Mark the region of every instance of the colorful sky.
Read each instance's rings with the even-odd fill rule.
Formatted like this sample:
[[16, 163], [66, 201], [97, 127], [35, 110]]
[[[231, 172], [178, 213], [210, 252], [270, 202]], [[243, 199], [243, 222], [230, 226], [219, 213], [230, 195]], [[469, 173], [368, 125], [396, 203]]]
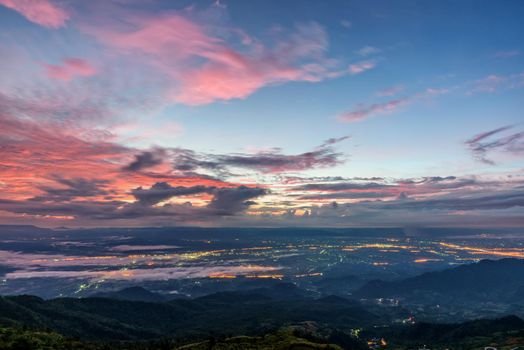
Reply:
[[182, 225], [241, 226], [524, 226], [524, 1], [270, 1], [264, 0], [170, 1], [150, 0], [146, 1], [0, 0], [0, 224], [31, 224], [49, 227], [166, 226]]

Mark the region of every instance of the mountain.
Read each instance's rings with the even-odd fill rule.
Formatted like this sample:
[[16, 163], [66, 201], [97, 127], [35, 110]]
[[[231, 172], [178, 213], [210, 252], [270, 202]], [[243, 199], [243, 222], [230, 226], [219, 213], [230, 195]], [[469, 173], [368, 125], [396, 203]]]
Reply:
[[237, 335], [203, 335], [192, 340], [179, 338], [166, 337], [150, 340], [128, 341], [123, 342], [112, 340], [95, 339], [91, 341], [71, 338], [50, 330], [14, 327], [8, 328], [0, 327], [0, 350], [18, 350], [47, 349], [64, 350], [68, 349], [83, 350], [206, 350], [211, 349], [234, 350], [242, 349], [247, 350], [277, 349], [284, 350], [313, 350], [317, 349], [332, 350], [364, 350], [369, 348], [365, 342], [372, 339], [387, 339], [388, 348], [400, 350], [423, 348], [450, 348], [458, 350], [482, 349], [491, 346], [501, 349], [514, 349], [524, 343], [524, 320], [514, 316], [508, 316], [503, 318], [489, 320], [485, 319], [453, 324], [440, 324], [422, 323], [406, 326], [393, 326], [371, 327], [361, 332], [358, 338], [335, 329], [329, 329], [312, 322], [305, 322], [289, 326], [254, 336]]
[[521, 344], [524, 339], [524, 320], [514, 316], [506, 316], [506, 317], [495, 319], [483, 319], [451, 324], [417, 323], [415, 325], [394, 327], [374, 328], [367, 335], [368, 337], [379, 336], [385, 338], [392, 347], [396, 349], [404, 349], [396, 346], [418, 346], [425, 344], [432, 348], [432, 346], [452, 346], [453, 349], [481, 349], [488, 345], [495, 346], [513, 342], [514, 346]]
[[358, 298], [400, 298], [410, 302], [445, 304], [449, 302], [470, 302], [512, 302], [511, 298], [524, 286], [524, 260], [510, 258], [498, 260], [483, 260], [477, 263], [469, 264], [434, 272], [429, 272], [418, 276], [396, 281], [387, 281], [375, 280], [369, 282], [355, 292], [354, 296]]
[[11, 272], [15, 270], [13, 267], [4, 265], [0, 265], [0, 277], [4, 276], [7, 273]]
[[[232, 337], [219, 340], [213, 339], [185, 345], [175, 350], [205, 350], [214, 349], [235, 350], [239, 349], [248, 350], [277, 349], [286, 350], [300, 350], [342, 350], [342, 347], [334, 344], [324, 344], [315, 342], [312, 340], [298, 337], [289, 330], [283, 330], [265, 335], [260, 337], [238, 336]], [[347, 349], [363, 349], [360, 347], [352, 347]]]
[[95, 293], [89, 297], [107, 298], [112, 299], [133, 301], [156, 302], [163, 302], [168, 300], [168, 297], [158, 293], [154, 293], [142, 287], [134, 286], [117, 291], [109, 292], [105, 292]]
[[43, 228], [31, 225], [0, 225], [0, 232], [3, 239], [20, 239], [20, 237], [24, 237], [28, 239], [35, 237], [40, 238], [54, 234], [58, 232], [51, 229]]
[[[83, 350], [106, 350], [110, 349], [121, 350], [198, 350], [220, 349], [227, 350], [249, 349], [312, 350], [322, 349], [327, 350], [341, 350], [340, 345], [321, 343], [308, 339], [300, 338], [288, 330], [282, 330], [258, 337], [240, 336], [217, 339], [213, 337], [193, 343], [181, 345], [177, 340], [160, 340], [144, 342], [126, 342], [122, 343], [112, 342], [89, 342], [65, 337], [55, 332], [12, 328], [0, 328], [0, 350], [34, 350], [45, 349], [64, 350], [68, 349]], [[349, 349], [364, 349], [361, 347], [352, 347]]]
[[265, 287], [249, 289], [244, 291], [244, 293], [251, 294], [256, 294], [265, 296], [274, 299], [284, 300], [289, 299], [296, 299], [313, 298], [317, 296], [317, 293], [311, 292], [304, 289], [300, 288], [295, 284], [290, 282], [281, 282]]
[[341, 296], [350, 295], [355, 290], [363, 286], [366, 282], [366, 281], [357, 276], [351, 275], [343, 275], [341, 276], [335, 276], [327, 277], [314, 282], [314, 286], [315, 285], [321, 294], [326, 295], [343, 295]]
[[9, 326], [25, 326], [51, 329], [65, 335], [90, 339], [126, 340], [139, 339], [148, 339], [165, 336], [193, 339], [205, 337], [211, 334], [260, 334], [277, 329], [285, 325], [305, 321], [311, 321], [337, 328], [360, 327], [383, 323], [388, 321], [362, 308], [359, 303], [341, 298], [335, 300], [299, 298], [276, 299], [266, 295], [242, 292], [230, 292], [216, 294], [192, 300], [175, 300], [167, 302], [151, 302], [120, 300], [101, 298], [85, 298], [81, 299], [65, 298], [46, 300], [32, 296], [20, 296], [0, 297], [0, 325]]

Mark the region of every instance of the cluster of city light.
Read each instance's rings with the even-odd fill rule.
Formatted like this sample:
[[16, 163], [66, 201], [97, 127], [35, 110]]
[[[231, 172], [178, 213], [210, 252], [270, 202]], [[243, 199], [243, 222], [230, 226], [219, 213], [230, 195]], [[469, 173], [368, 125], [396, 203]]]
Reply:
[[402, 245], [378, 243], [375, 243], [371, 244], [362, 244], [349, 246], [345, 246], [342, 250], [347, 251], [353, 251], [361, 249], [376, 249], [384, 251], [391, 251], [392, 249], [397, 250], [401, 249], [404, 250], [415, 249], [415, 247], [407, 245]]
[[[318, 271], [318, 264], [326, 263], [325, 269], [350, 259], [357, 259], [361, 262], [382, 269], [389, 269], [399, 263], [400, 259], [405, 259], [405, 255], [389, 255], [390, 253], [411, 254], [412, 258], [407, 260], [415, 264], [446, 262], [451, 264], [472, 260], [479, 260], [479, 255], [490, 256], [524, 258], [524, 251], [517, 246], [487, 247], [480, 243], [476, 246], [429, 240], [397, 239], [387, 239], [379, 242], [366, 240], [352, 243], [323, 242], [319, 243], [308, 241], [280, 244], [266, 240], [258, 246], [182, 252], [143, 252], [128, 254], [113, 254], [94, 256], [33, 255], [31, 259], [25, 260], [29, 266], [38, 266], [42, 267], [95, 265], [104, 268], [77, 274], [78, 278], [85, 278], [78, 288], [77, 293], [93, 288], [106, 280], [115, 280], [154, 279], [155, 272], [161, 273], [161, 278], [166, 279], [179, 278], [180, 273], [188, 278], [233, 279], [239, 278], [260, 279], [273, 279], [322, 277], [323, 273]], [[272, 273], [283, 268], [273, 266], [279, 260], [296, 255], [304, 255], [301, 259], [303, 265], [292, 271]], [[210, 266], [232, 266], [231, 262], [245, 270], [203, 271]], [[66, 271], [32, 271], [27, 276], [49, 273], [49, 276], [73, 276]], [[249, 266], [255, 261], [271, 261], [270, 265], [250, 271]], [[24, 256], [10, 254], [10, 259], [18, 259], [18, 265], [22, 266], [20, 260]], [[16, 277], [27, 277], [19, 270]], [[310, 263], [317, 267], [306, 266]], [[199, 269], [204, 273], [197, 273]]]
[[245, 275], [244, 277], [248, 278], [257, 279], [283, 279], [285, 276], [282, 274], [253, 274], [249, 275]]
[[506, 257], [524, 258], [524, 250], [517, 248], [506, 248], [508, 249], [500, 248], [485, 248], [465, 246], [441, 242], [440, 241], [440, 245], [446, 248], [449, 248], [461, 251], [466, 251], [471, 254], [480, 255], [486, 255]]
[[420, 263], [435, 262], [442, 261], [442, 259], [430, 258], [420, 258], [413, 261], [416, 263]]

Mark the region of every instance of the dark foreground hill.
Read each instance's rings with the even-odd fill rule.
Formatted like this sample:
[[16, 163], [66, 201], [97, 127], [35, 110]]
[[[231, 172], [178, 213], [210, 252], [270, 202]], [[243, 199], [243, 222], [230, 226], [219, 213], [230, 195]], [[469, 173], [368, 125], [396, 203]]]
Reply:
[[[0, 328], [0, 349], [5, 350], [117, 350], [207, 350], [211, 349], [236, 350], [240, 349], [245, 350], [267, 349], [280, 350], [343, 350], [339, 345], [320, 343], [298, 337], [288, 330], [284, 330], [258, 337], [239, 336], [220, 339], [213, 338], [183, 345], [171, 340], [165, 340], [146, 342], [115, 343], [87, 342], [65, 337], [55, 332], [17, 329], [9, 328]], [[353, 349], [360, 350], [358, 347]]]
[[117, 291], [109, 292], [102, 292], [91, 295], [91, 297], [104, 298], [133, 301], [156, 302], [164, 302], [170, 300], [166, 296], [156, 293], [150, 291], [142, 287], [138, 286], [134, 286]]
[[46, 300], [32, 296], [0, 297], [0, 325], [11, 326], [26, 326], [38, 328], [49, 328], [62, 334], [87, 339], [129, 340], [138, 339], [148, 339], [165, 336], [189, 339], [206, 337], [210, 334], [224, 335], [247, 334], [260, 334], [277, 329], [285, 325], [305, 321], [312, 321], [335, 328], [346, 328], [368, 326], [385, 322], [382, 318], [362, 308], [358, 303], [341, 298], [307, 299], [274, 299], [266, 295], [234, 292], [215, 294], [192, 300], [180, 300], [158, 303], [118, 300], [103, 298], [89, 298], [81, 299], [65, 298]]
[[401, 350], [425, 348], [429, 349], [480, 350], [490, 346], [501, 350], [518, 349], [524, 345], [524, 321], [514, 316], [509, 316], [504, 318], [491, 320], [479, 320], [458, 324], [434, 324], [422, 323], [414, 325], [386, 327], [373, 327], [362, 333], [356, 338], [339, 331], [329, 331], [326, 336], [326, 329], [319, 329], [316, 324], [308, 322], [293, 326], [285, 327], [275, 331], [257, 336], [211, 336], [191, 341], [169, 338], [144, 341], [87, 341], [64, 336], [49, 330], [39, 330], [23, 328], [0, 328], [0, 349], [5, 350], [161, 350], [281, 350], [313, 350], [317, 349], [334, 350], [362, 350], [369, 349], [367, 342], [373, 343], [376, 339], [388, 344], [387, 347], [380, 346], [376, 348]]
[[524, 320], [514, 316], [508, 316], [498, 319], [484, 319], [452, 324], [435, 324], [423, 322], [408, 326], [395, 326], [369, 329], [367, 337], [380, 336], [388, 340], [391, 347], [395, 349], [414, 348], [418, 348], [421, 344], [425, 344], [431, 348], [436, 347], [441, 348], [462, 349], [466, 350], [477, 349], [484, 349], [485, 347], [492, 346], [503, 350], [507, 345], [512, 350], [517, 346], [524, 346]]

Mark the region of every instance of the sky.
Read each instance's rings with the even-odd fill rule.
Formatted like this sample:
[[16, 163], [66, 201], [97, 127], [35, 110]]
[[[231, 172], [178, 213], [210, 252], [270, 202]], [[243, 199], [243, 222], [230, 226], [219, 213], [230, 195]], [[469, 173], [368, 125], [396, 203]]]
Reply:
[[522, 227], [524, 223], [524, 23], [524, 1], [295, 1], [227, 0], [205, 1], [116, 0], [110, 1], [40, 0], [0, 0], [0, 224], [27, 224], [49, 227], [177, 226], [375, 226]]

